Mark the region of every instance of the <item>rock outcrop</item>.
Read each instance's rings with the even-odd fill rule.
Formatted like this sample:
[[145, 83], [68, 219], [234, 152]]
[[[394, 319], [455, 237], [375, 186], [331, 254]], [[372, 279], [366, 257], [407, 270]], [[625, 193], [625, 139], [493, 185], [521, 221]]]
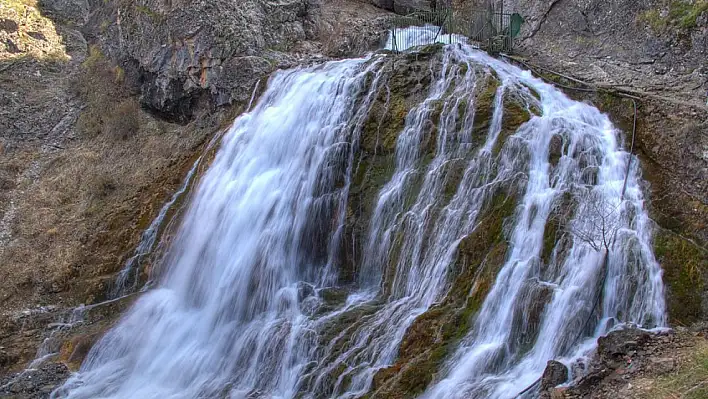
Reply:
[[[180, 1], [132, 0], [96, 6], [89, 19], [88, 25], [93, 31], [102, 32], [97, 36], [101, 49], [125, 69], [127, 77], [141, 87], [141, 104], [163, 117], [182, 123], [191, 120], [196, 109], [212, 108], [248, 100], [257, 81], [265, 77], [275, 69], [306, 61], [310, 55], [320, 53], [338, 56], [355, 54], [377, 47], [385, 30], [379, 15], [362, 4], [359, 10], [344, 2], [326, 7], [318, 0], [284, 0], [275, 2], [263, 0], [218, 0], [195, 2]], [[337, 15], [340, 5], [346, 15], [343, 19]]]
[[293, 49], [296, 43], [316, 38], [320, 7], [319, 2], [312, 0], [290, 0], [275, 2], [256, 0], [238, 1], [220, 0], [204, 2], [188, 1], [144, 1], [136, 0], [112, 3], [96, 7], [88, 22], [96, 31], [105, 30], [100, 35], [101, 48], [110, 57], [123, 65], [129, 76], [141, 85], [141, 101], [143, 105], [170, 119], [185, 122], [191, 119], [195, 109], [205, 106], [220, 106], [248, 99], [257, 80], [267, 75], [277, 65], [266, 56], [267, 51], [284, 52]]
[[568, 380], [569, 372], [568, 368], [562, 363], [551, 359], [548, 363], [541, 378], [540, 387], [541, 397], [551, 397], [548, 393], [549, 390], [559, 385], [564, 383]]
[[614, 331], [599, 339], [597, 350], [588, 363], [580, 366], [587, 372], [580, 372], [570, 387], [550, 389], [550, 394], [555, 398], [644, 398], [681, 396], [699, 398], [704, 397], [708, 390], [705, 386], [706, 361], [708, 360], [708, 342], [704, 325], [694, 329], [678, 328], [674, 331], [665, 331], [654, 333], [631, 328]]

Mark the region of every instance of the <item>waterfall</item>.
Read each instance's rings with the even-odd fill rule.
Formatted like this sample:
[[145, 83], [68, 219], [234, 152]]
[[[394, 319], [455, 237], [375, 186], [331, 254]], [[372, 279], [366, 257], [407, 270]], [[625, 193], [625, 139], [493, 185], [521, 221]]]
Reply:
[[[399, 360], [424, 361], [436, 367], [405, 394], [434, 398], [463, 397], [512, 398], [541, 375], [547, 361], [553, 358], [571, 364], [588, 353], [597, 337], [626, 322], [654, 328], [666, 324], [661, 271], [652, 254], [650, 221], [643, 207], [641, 172], [633, 161], [624, 198], [621, 194], [629, 155], [620, 147], [621, 134], [598, 109], [572, 100], [530, 74], [460, 43], [418, 60], [421, 78], [410, 85], [417, 94], [397, 98], [402, 80], [384, 54], [276, 72], [256, 105], [238, 118], [224, 136], [214, 162], [200, 179], [177, 233], [162, 258], [161, 277], [92, 349], [80, 370], [52, 394], [57, 398], [260, 398], [384, 397], [402, 381], [394, 375], [409, 372]], [[372, 198], [361, 196], [361, 176], [376, 176]], [[384, 120], [403, 119], [394, 136], [385, 136]], [[351, 227], [354, 213], [367, 214], [364, 226]], [[562, 226], [549, 240], [550, 225]], [[430, 347], [416, 348], [417, 338]], [[351, 199], [363, 197], [354, 210]]]
[[[571, 100], [551, 86], [530, 77], [516, 68], [482, 54], [463, 48], [457, 50], [494, 68], [501, 78], [530, 86], [539, 94], [543, 117], [534, 118], [513, 134], [525, 143], [529, 157], [526, 188], [516, 213], [516, 222], [510, 236], [510, 252], [467, 337], [447, 366], [447, 376], [426, 392], [426, 397], [513, 397], [539, 377], [549, 359], [570, 359], [582, 355], [598, 336], [607, 333], [613, 324], [621, 321], [648, 326], [664, 325], [666, 321], [660, 268], [653, 256], [650, 243], [649, 219], [644, 209], [638, 169], [632, 169], [625, 198], [621, 200], [626, 165], [631, 155], [622, 150], [617, 143], [618, 133], [606, 116], [591, 106]], [[543, 243], [544, 229], [555, 201], [565, 193], [572, 193], [582, 202], [569, 224], [580, 229], [572, 237], [572, 247], [552, 275], [539, 269], [538, 257]], [[549, 303], [544, 309], [536, 338], [531, 349], [525, 352], [515, 344], [528, 332], [514, 321], [515, 314], [534, 285], [551, 287]], [[557, 166], [551, 169], [548, 161], [549, 141], [555, 135], [562, 136], [567, 150]], [[586, 345], [578, 344], [600, 292], [602, 304], [600, 320], [591, 325]], [[602, 240], [608, 241], [607, 259], [603, 260]], [[589, 169], [593, 175], [589, 180], [586, 173]]]

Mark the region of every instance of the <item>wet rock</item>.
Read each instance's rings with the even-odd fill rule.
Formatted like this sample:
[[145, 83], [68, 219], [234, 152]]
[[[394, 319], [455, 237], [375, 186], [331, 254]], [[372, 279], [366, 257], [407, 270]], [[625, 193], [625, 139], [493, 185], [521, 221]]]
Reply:
[[311, 297], [315, 296], [316, 292], [315, 291], [315, 287], [312, 285], [308, 283], [304, 282], [299, 282], [298, 285], [298, 301], [301, 302]]
[[540, 388], [542, 393], [550, 390], [558, 385], [565, 383], [568, 379], [569, 371], [567, 367], [562, 363], [554, 360], [548, 362], [543, 374], [541, 378], [541, 383]]
[[563, 154], [563, 147], [564, 145], [562, 136], [558, 135], [554, 135], [551, 139], [549, 146], [549, 161], [552, 166], [556, 166]]
[[319, 294], [320, 298], [329, 306], [338, 306], [344, 304], [346, 301], [350, 290], [343, 288], [333, 287], [328, 288], [320, 289]]

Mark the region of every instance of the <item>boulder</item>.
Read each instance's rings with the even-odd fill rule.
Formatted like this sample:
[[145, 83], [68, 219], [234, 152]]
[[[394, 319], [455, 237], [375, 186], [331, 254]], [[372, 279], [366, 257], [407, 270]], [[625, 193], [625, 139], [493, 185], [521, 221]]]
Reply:
[[646, 344], [651, 338], [651, 334], [645, 331], [634, 328], [622, 329], [624, 330], [613, 331], [605, 336], [599, 338], [597, 350], [599, 361], [611, 369], [615, 369], [627, 363], [627, 358], [633, 357], [638, 349]]
[[74, 25], [82, 25], [87, 21], [89, 12], [89, 5], [87, 0], [40, 0], [39, 7], [53, 19], [57, 19], [64, 23], [70, 23]]
[[562, 363], [554, 360], [550, 360], [552, 361], [548, 361], [547, 365], [541, 378], [540, 388], [542, 393], [548, 391], [556, 386], [564, 383], [568, 380], [569, 372], [568, 368]]

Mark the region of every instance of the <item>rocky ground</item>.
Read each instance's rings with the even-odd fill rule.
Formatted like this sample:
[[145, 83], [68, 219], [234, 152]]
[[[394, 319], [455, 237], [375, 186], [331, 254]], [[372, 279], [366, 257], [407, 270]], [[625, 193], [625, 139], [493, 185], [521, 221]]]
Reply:
[[708, 330], [699, 326], [692, 329], [683, 328], [654, 334], [636, 329], [616, 331], [599, 339], [595, 357], [587, 366], [588, 374], [573, 382], [570, 387], [551, 388], [544, 393], [551, 398], [617, 398], [640, 399], [677, 398], [696, 399], [708, 397]]

